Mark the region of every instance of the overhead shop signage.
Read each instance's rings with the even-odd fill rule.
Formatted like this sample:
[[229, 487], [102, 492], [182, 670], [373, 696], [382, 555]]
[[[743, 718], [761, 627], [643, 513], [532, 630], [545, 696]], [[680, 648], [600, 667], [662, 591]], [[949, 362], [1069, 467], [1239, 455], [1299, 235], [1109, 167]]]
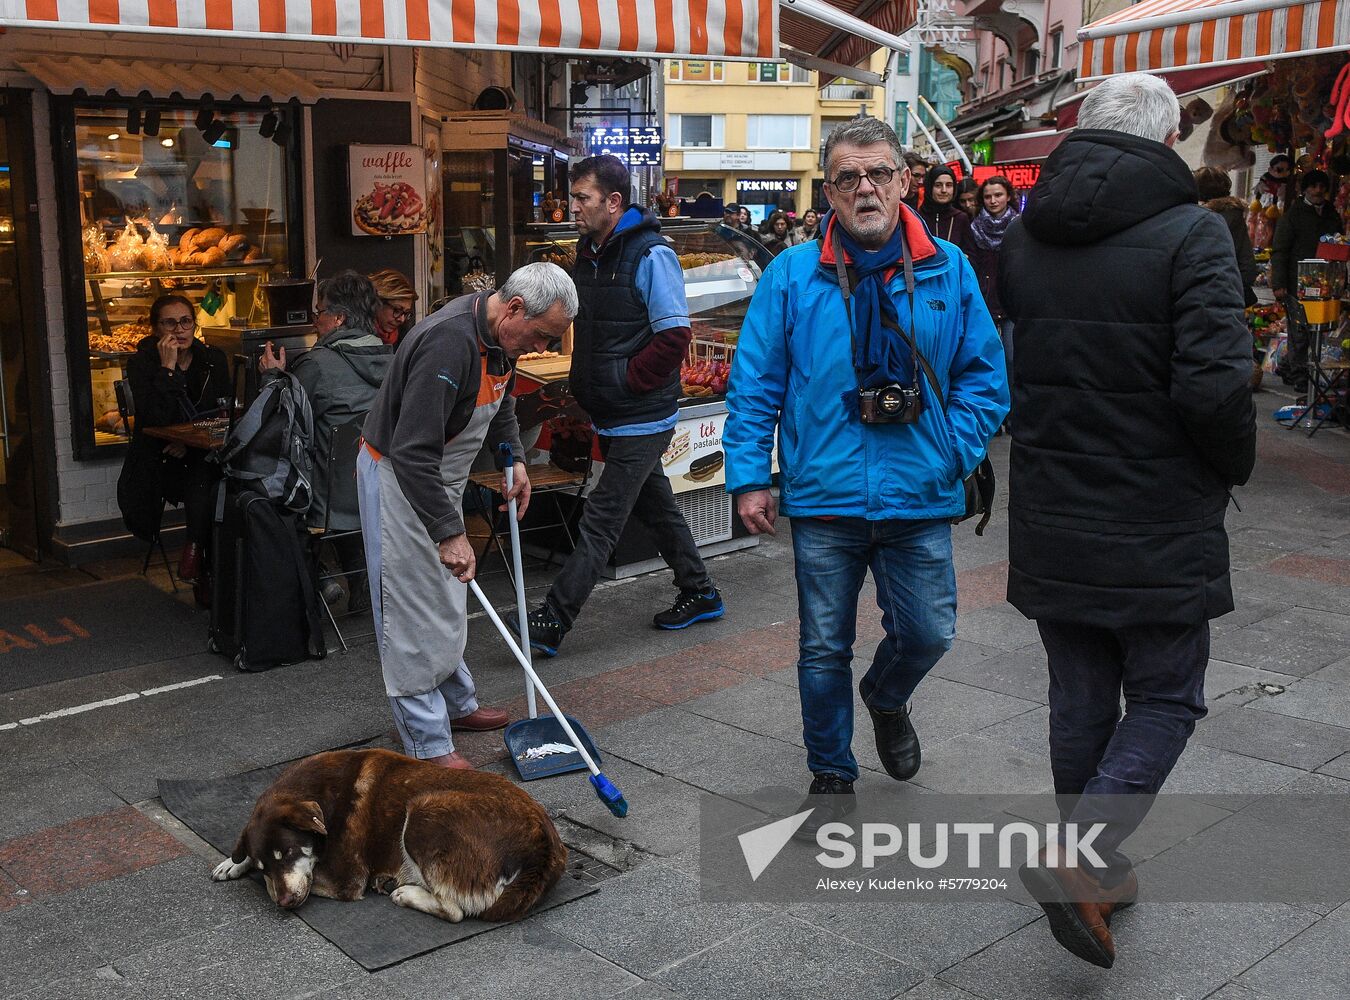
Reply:
[[736, 185], [738, 191], [752, 193], [796, 193], [799, 188], [799, 181], [795, 179], [772, 179], [742, 178], [737, 180]]
[[[981, 184], [990, 177], [1002, 175], [1007, 178], [1019, 192], [1026, 192], [1036, 185], [1043, 164], [1032, 162], [1007, 163], [988, 165], [975, 165], [972, 174], [975, 181]], [[958, 161], [952, 161], [946, 165], [952, 169], [958, 181], [965, 176], [963, 165]]]
[[587, 135], [588, 150], [590, 155], [612, 155], [620, 159], [630, 166], [658, 166], [662, 164], [663, 141], [662, 128], [653, 126], [600, 126], [588, 130]]

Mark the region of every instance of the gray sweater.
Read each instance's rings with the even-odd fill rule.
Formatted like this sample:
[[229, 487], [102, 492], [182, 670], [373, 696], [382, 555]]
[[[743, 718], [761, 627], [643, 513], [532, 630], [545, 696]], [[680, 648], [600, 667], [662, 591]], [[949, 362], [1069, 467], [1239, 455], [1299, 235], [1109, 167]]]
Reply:
[[[400, 487], [434, 543], [465, 532], [461, 511], [452, 503], [440, 476], [444, 446], [466, 428], [476, 407], [482, 375], [490, 354], [498, 355], [497, 345], [486, 324], [487, 291], [457, 298], [419, 323], [401, 340], [392, 365], [363, 426], [364, 438], [392, 467]], [[486, 443], [494, 449], [503, 442], [510, 444], [515, 455], [522, 456], [513, 395], [514, 370], [500, 406], [489, 427]]]

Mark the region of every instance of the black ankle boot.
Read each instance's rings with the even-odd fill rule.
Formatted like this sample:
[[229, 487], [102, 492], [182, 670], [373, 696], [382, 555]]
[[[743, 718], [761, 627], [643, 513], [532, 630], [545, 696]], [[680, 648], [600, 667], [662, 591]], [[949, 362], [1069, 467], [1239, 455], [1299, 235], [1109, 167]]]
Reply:
[[909, 719], [909, 706], [899, 711], [885, 712], [867, 708], [874, 724], [877, 751], [882, 763], [888, 774], [897, 780], [909, 780], [920, 770], [921, 752], [918, 737]]

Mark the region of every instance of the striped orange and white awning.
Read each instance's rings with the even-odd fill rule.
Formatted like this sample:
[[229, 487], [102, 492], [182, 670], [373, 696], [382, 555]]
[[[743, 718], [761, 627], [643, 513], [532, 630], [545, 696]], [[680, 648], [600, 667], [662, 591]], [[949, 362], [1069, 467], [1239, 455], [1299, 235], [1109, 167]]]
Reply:
[[773, 58], [778, 54], [778, 0], [0, 0], [0, 25], [11, 26], [183, 34], [206, 34], [325, 42], [460, 47], [591, 54]]
[[1080, 48], [1078, 80], [1094, 80], [1125, 72], [1155, 72], [1184, 67], [1221, 66], [1350, 49], [1350, 0], [1316, 0], [1307, 3], [1284, 0], [1145, 0], [1079, 29]]

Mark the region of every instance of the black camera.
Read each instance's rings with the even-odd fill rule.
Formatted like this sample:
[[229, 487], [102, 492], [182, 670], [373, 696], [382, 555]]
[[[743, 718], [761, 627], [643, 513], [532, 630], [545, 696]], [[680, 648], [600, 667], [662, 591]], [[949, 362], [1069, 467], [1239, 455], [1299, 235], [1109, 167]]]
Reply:
[[872, 424], [909, 424], [918, 422], [922, 411], [922, 397], [919, 389], [894, 383], [875, 388], [859, 390], [860, 415], [863, 423]]

